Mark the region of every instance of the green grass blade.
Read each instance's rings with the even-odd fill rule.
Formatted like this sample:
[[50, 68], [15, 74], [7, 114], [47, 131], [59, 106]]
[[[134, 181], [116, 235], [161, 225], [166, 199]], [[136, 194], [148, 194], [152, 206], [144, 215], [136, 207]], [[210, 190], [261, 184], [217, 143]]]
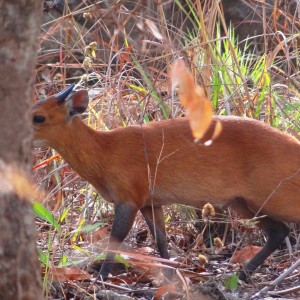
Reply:
[[59, 231], [60, 229], [60, 227], [58, 223], [55, 219], [52, 213], [41, 204], [37, 202], [34, 202], [33, 205], [33, 210], [36, 216], [49, 223], [57, 230]]

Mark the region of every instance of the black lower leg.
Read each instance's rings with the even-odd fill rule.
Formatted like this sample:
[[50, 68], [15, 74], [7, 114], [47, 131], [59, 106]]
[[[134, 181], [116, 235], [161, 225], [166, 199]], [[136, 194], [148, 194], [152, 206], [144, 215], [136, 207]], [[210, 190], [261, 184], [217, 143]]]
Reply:
[[[145, 207], [141, 209], [141, 211], [150, 230], [157, 244], [158, 249], [161, 257], [167, 259], [169, 259], [168, 247], [166, 234], [165, 227], [165, 223], [164, 218], [163, 211], [161, 206], [157, 207]], [[164, 274], [166, 278], [171, 279], [173, 275], [173, 271], [167, 268], [165, 269], [164, 270]]]
[[[117, 250], [129, 232], [131, 228], [137, 213], [137, 208], [133, 205], [129, 203], [120, 203], [115, 205], [115, 213], [108, 249], [111, 250]], [[104, 280], [108, 277], [108, 275], [111, 270], [116, 264], [112, 262], [114, 259], [116, 253], [108, 252], [106, 260], [102, 266], [100, 272], [100, 274]]]
[[267, 257], [271, 254], [278, 248], [280, 244], [289, 233], [289, 229], [284, 223], [266, 218], [262, 220], [261, 226], [267, 235], [267, 241], [265, 245], [260, 252], [255, 255], [245, 267], [245, 269], [239, 274], [239, 278], [244, 281], [246, 281], [248, 276], [259, 266], [264, 262]]
[[167, 241], [165, 228], [165, 224], [162, 207], [145, 207], [141, 209], [141, 211], [150, 230], [152, 235], [154, 238], [157, 244], [158, 249], [161, 257], [164, 258], [169, 259], [169, 254], [167, 248]]

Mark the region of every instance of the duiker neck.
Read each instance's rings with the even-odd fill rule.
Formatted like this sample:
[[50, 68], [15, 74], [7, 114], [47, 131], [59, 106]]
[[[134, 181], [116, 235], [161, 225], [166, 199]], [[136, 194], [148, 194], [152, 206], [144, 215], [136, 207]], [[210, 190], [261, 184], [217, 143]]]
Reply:
[[71, 166], [82, 178], [88, 181], [97, 188], [97, 184], [93, 182], [95, 178], [101, 177], [101, 171], [103, 168], [103, 164], [105, 161], [106, 152], [107, 150], [105, 146], [108, 141], [108, 132], [97, 131], [86, 125], [78, 116], [74, 116], [64, 129], [64, 133], [59, 141], [58, 141], [52, 146]]

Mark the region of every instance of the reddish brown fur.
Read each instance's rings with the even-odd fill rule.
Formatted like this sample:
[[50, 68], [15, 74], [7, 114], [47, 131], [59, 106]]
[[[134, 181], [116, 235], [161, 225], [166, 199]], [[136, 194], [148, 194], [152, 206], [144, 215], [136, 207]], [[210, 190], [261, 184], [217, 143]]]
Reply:
[[[128, 202], [138, 210], [153, 205], [159, 207], [166, 204], [177, 203], [199, 207], [208, 202], [220, 207], [232, 207], [245, 217], [250, 218], [257, 214], [265, 214], [272, 220], [300, 222], [300, 176], [298, 172], [300, 168], [300, 143], [293, 138], [256, 120], [237, 117], [213, 117], [212, 129], [217, 119], [222, 123], [223, 131], [210, 147], [194, 143], [188, 120], [184, 118], [120, 128], [109, 131], [96, 131], [89, 127], [78, 117], [68, 118], [67, 105], [57, 105], [55, 97], [34, 108], [33, 115], [45, 115], [48, 123], [41, 127], [35, 125], [35, 140], [44, 140], [44, 144], [57, 150], [79, 175], [93, 185], [106, 200], [115, 203]], [[272, 223], [267, 219], [259, 225], [266, 230]]]
[[[100, 193], [104, 193], [107, 201], [116, 202], [122, 199], [134, 202], [139, 208], [152, 201], [158, 204], [180, 203], [199, 207], [199, 201], [211, 201], [226, 208], [237, 196], [249, 200], [249, 207], [255, 214], [281, 182], [295, 174], [300, 168], [300, 145], [295, 139], [255, 120], [236, 117], [214, 117], [214, 121], [219, 119], [223, 125], [222, 135], [210, 146], [204, 146], [193, 142], [188, 120], [184, 118], [120, 128], [106, 132], [96, 131], [84, 124], [79, 117], [74, 117], [70, 123], [65, 122], [64, 111], [61, 116], [57, 111], [52, 113], [49, 102], [45, 106], [37, 109], [35, 113], [42, 111], [58, 123], [41, 132], [36, 131], [35, 138], [39, 139], [41, 135], [47, 136], [47, 144], [57, 150], [80, 176], [94, 185]], [[265, 205], [262, 212], [277, 219], [297, 222], [300, 218], [300, 201], [299, 197], [300, 175], [283, 184]], [[152, 175], [148, 179], [148, 166]]]

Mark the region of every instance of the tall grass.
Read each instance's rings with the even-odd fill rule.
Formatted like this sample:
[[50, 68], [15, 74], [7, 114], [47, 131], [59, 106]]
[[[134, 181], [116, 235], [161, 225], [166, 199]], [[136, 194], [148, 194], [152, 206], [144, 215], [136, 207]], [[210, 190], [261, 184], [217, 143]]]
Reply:
[[[258, 53], [252, 45], [252, 38], [242, 41], [238, 40], [232, 27], [227, 28], [221, 10], [217, 7], [206, 16], [206, 20], [215, 19], [214, 26], [203, 18], [205, 12], [198, 6], [194, 6], [189, 3], [187, 13], [193, 16], [195, 28], [189, 31], [189, 35], [185, 37], [182, 44], [187, 50], [187, 54], [191, 67], [194, 68], [195, 79], [202, 83], [206, 88], [207, 93], [213, 104], [216, 114], [247, 116], [253, 118], [259, 119], [273, 126], [283, 129], [292, 128], [299, 132], [299, 106], [298, 77], [299, 69], [297, 65], [292, 67], [295, 73], [289, 78], [286, 69], [287, 63], [282, 63], [282, 54], [277, 47], [268, 53], [262, 52]], [[293, 34], [288, 40], [294, 50], [290, 58], [295, 63], [298, 47], [297, 42], [298, 34]], [[182, 7], [181, 2], [177, 1], [178, 5]], [[295, 77], [295, 82], [290, 78]]]

